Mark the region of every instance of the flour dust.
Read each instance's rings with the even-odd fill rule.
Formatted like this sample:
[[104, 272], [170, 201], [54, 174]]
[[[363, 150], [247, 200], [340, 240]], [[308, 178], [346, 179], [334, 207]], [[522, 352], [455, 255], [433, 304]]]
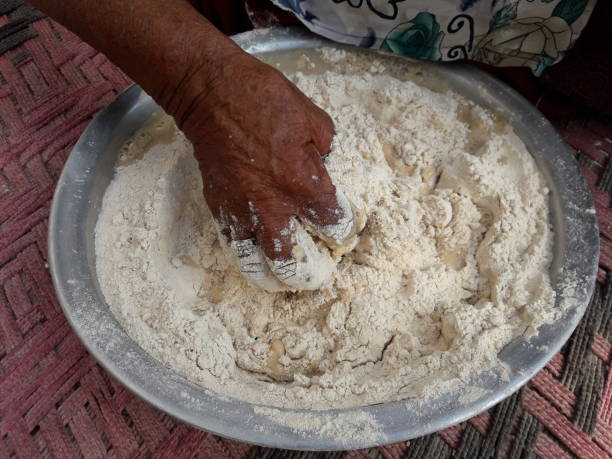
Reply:
[[508, 126], [484, 109], [449, 91], [439, 92], [395, 77], [407, 64], [336, 50], [323, 50], [318, 57], [330, 70], [314, 73], [307, 57], [302, 58], [303, 69], [289, 75], [297, 86], [333, 117], [337, 133], [326, 165], [331, 177], [366, 220], [353, 250], [338, 259], [329, 282], [319, 291], [268, 293], [249, 284], [229, 262], [218, 241], [213, 222], [202, 197], [202, 182], [191, 146], [169, 118], [159, 115], [124, 147], [114, 181], [108, 186], [96, 230], [97, 272], [106, 301], [129, 335], [156, 358], [192, 381], [225, 396], [279, 407], [324, 409], [365, 405], [412, 397], [428, 398], [460, 386], [474, 375], [499, 364], [497, 354], [504, 345], [554, 318], [554, 294], [548, 274], [553, 244], [545, 182], [524, 145]]

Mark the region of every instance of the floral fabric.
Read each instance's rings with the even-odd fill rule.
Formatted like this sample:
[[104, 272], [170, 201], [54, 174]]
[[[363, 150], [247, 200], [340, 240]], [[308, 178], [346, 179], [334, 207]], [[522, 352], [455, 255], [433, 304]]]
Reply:
[[420, 60], [449, 61], [465, 58], [500, 67], [517, 66], [529, 66], [535, 75], [540, 75], [545, 68], [561, 60], [573, 44], [586, 24], [597, 0], [271, 0], [277, 5], [292, 12], [312, 31], [335, 41], [370, 48], [376, 48]]

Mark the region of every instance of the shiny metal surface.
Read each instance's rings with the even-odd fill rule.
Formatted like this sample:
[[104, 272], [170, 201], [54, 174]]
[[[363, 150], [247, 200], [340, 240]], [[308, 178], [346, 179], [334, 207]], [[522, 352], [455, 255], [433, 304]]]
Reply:
[[[298, 433], [255, 412], [250, 404], [222, 397], [193, 384], [165, 367], [147, 354], [124, 332], [108, 309], [98, 284], [95, 265], [94, 230], [104, 192], [112, 178], [119, 148], [159, 107], [135, 85], [128, 89], [94, 119], [73, 150], [61, 176], [54, 198], [49, 226], [50, 267], [59, 300], [71, 325], [92, 355], [115, 377], [133, 392], [167, 413], [188, 423], [216, 434], [257, 444], [283, 448], [325, 450], [361, 448], [413, 438], [453, 425], [485, 410], [516, 391], [554, 355], [568, 338], [583, 315], [595, 282], [599, 249], [598, 229], [591, 196], [572, 154], [549, 123], [526, 100], [498, 81], [474, 68], [453, 64], [431, 67], [431, 71], [454, 90], [506, 117], [532, 153], [548, 181], [551, 190], [552, 218], [555, 231], [555, 258], [551, 271], [558, 295], [557, 302], [568, 301], [572, 305], [557, 323], [543, 327], [537, 337], [529, 341], [517, 340], [502, 350], [501, 357], [508, 370], [509, 379], [504, 380], [492, 372], [484, 373], [470, 383], [483, 388], [482, 396], [469, 402], [462, 401], [459, 393], [452, 393], [422, 405], [413, 399], [354, 409], [333, 410], [322, 414], [310, 412], [317, 416], [366, 410], [383, 426], [384, 434], [374, 441], [358, 437], [344, 443], [322, 435]], [[266, 55], [283, 51], [334, 45], [299, 29], [283, 29], [238, 35], [235, 40], [249, 52]], [[571, 281], [578, 281], [571, 297], [564, 296], [563, 285]]]

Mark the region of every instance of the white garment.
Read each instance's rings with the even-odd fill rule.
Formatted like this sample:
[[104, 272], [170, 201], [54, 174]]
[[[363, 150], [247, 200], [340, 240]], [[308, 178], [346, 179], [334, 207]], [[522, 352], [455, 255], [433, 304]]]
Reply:
[[292, 12], [313, 32], [335, 41], [368, 48], [375, 48], [404, 55], [415, 59], [445, 61], [466, 58], [497, 66], [529, 66], [537, 76], [548, 66], [558, 62], [571, 47], [586, 24], [597, 0], [336, 0], [271, 0], [277, 5]]

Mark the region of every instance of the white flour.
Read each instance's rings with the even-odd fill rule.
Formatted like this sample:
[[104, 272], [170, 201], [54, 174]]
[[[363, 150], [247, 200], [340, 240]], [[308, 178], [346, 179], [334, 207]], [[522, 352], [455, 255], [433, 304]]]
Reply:
[[548, 190], [530, 155], [514, 133], [485, 110], [452, 93], [438, 93], [388, 75], [387, 61], [370, 58], [366, 61], [337, 51], [323, 53], [324, 60], [334, 61], [333, 70], [319, 75], [292, 74], [294, 82], [335, 120], [337, 133], [326, 165], [332, 177], [368, 221], [354, 250], [341, 258], [329, 284], [317, 292], [267, 293], [247, 283], [228, 261], [218, 243], [213, 223], [202, 197], [202, 184], [191, 146], [167, 118], [158, 118], [123, 149], [121, 166], [106, 193], [96, 232], [97, 272], [108, 305], [131, 336], [148, 352], [191, 380], [226, 396], [281, 407], [324, 409], [377, 403], [409, 397], [429, 397], [464, 384], [470, 376], [496, 365], [499, 350], [516, 337], [554, 318], [554, 295], [548, 274], [552, 250], [552, 234], [548, 217]]

